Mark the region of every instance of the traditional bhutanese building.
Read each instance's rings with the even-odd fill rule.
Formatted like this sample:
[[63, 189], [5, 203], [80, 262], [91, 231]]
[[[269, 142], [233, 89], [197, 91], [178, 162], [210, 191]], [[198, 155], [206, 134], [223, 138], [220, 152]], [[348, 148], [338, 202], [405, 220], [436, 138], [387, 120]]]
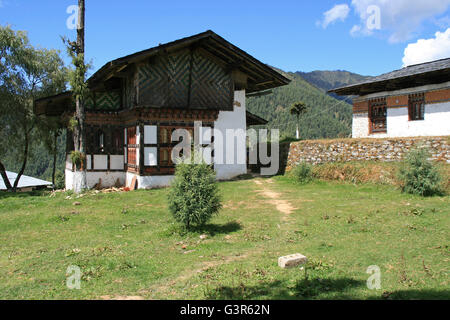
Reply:
[[412, 137], [419, 136], [443, 136], [450, 135], [450, 58], [411, 66], [372, 78], [364, 82], [332, 90], [330, 91], [345, 96], [352, 95], [357, 96], [353, 101], [353, 123], [352, 134], [354, 138]]
[[[194, 122], [202, 121], [202, 131], [214, 129], [224, 132], [228, 129], [237, 129], [233, 153], [246, 153], [246, 138], [245, 131], [248, 125], [265, 124], [264, 120], [246, 111], [246, 96], [288, 84], [289, 80], [269, 66], [261, 62], [211, 31], [172, 42], [126, 56], [107, 63], [87, 80], [92, 96], [85, 102], [86, 112], [86, 160], [88, 188], [100, 183], [104, 187], [120, 184], [129, 186], [134, 179], [140, 188], [167, 186], [175, 173], [171, 151], [175, 144], [171, 139], [172, 132], [177, 129], [194, 130]], [[35, 101], [35, 114], [51, 117], [61, 117], [66, 124], [74, 116], [75, 106], [71, 91]], [[216, 161], [215, 150], [205, 160], [214, 165], [218, 179], [229, 179], [247, 172], [246, 163], [226, 163]], [[67, 132], [66, 189], [72, 189], [76, 169], [69, 154], [74, 150], [72, 134]], [[203, 133], [201, 145], [212, 145], [214, 138]], [[231, 152], [225, 148], [222, 153]]]

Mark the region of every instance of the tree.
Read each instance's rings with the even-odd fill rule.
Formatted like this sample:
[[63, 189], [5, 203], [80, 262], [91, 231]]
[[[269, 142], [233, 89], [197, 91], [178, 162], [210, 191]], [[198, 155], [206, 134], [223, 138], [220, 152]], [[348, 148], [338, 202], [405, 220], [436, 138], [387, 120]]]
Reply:
[[205, 224], [213, 215], [217, 214], [222, 206], [215, 174], [214, 170], [208, 165], [203, 162], [197, 164], [194, 160], [194, 163], [181, 163], [177, 165], [175, 176], [168, 198], [169, 204], [169, 209], [177, 221], [183, 224], [188, 230], [193, 224], [200, 225]]
[[[65, 90], [66, 82], [66, 75], [64, 65], [58, 51], [36, 48], [30, 45], [26, 32], [20, 31], [15, 32], [8, 26], [0, 26], [0, 136], [0, 173], [9, 191], [15, 191], [26, 168], [30, 151], [37, 136], [36, 129], [39, 120], [35, 115], [33, 111], [34, 100], [47, 95], [59, 93]], [[6, 169], [2, 162], [6, 155], [14, 154], [16, 159], [22, 163], [15, 181], [12, 186], [6, 174]]]
[[299, 139], [300, 139], [299, 128], [299, 124], [300, 116], [307, 112], [307, 108], [305, 103], [301, 102], [297, 102], [292, 105], [290, 111], [291, 115], [295, 115], [297, 118], [297, 123], [296, 138]]
[[53, 156], [52, 171], [52, 183], [55, 189], [56, 185], [56, 168], [58, 152], [58, 137], [62, 134], [63, 130], [63, 124], [61, 123], [61, 119], [57, 118], [49, 117], [45, 117], [39, 121], [38, 126], [38, 134], [46, 150]]
[[418, 148], [416, 149], [412, 149], [407, 155], [398, 173], [398, 177], [401, 182], [403, 192], [419, 195], [424, 197], [429, 196], [439, 195], [443, 194], [443, 189], [442, 184], [443, 180], [437, 164], [436, 166], [430, 159], [430, 151], [425, 148]]
[[[89, 66], [85, 62], [85, 0], [79, 0], [78, 5], [79, 9], [77, 31], [77, 42], [72, 42], [66, 39], [62, 39], [67, 45], [68, 53], [72, 59], [72, 63], [75, 68], [70, 71], [70, 84], [72, 88], [73, 96], [75, 98], [76, 108], [75, 115], [73, 119], [74, 126], [72, 128], [74, 144], [74, 153], [72, 158], [82, 159], [86, 159], [86, 145], [85, 122], [85, 107], [84, 102], [89, 93], [88, 85], [86, 81], [86, 76]], [[80, 170], [74, 174], [74, 192], [79, 193], [87, 188], [86, 166], [82, 160], [81, 165], [76, 168]]]

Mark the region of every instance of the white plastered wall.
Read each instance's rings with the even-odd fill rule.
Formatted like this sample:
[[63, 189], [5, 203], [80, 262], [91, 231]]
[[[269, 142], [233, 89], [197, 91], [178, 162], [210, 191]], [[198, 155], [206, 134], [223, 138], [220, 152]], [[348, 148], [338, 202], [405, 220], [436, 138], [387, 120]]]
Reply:
[[170, 184], [174, 178], [174, 176], [173, 175], [169, 175], [167, 176], [142, 176], [138, 178], [138, 188], [140, 189], [157, 188], [170, 186]]
[[[102, 187], [106, 188], [115, 186], [118, 179], [121, 186], [125, 186], [125, 179], [126, 177], [125, 172], [114, 172], [101, 171], [97, 172], [86, 172], [87, 184], [88, 188], [93, 188], [99, 182], [101, 178], [101, 183]], [[66, 190], [73, 190], [74, 175], [77, 174], [70, 170], [66, 169], [65, 172], [65, 182]]]
[[[86, 174], [88, 188], [92, 188], [101, 181], [101, 185], [106, 188], [115, 186], [118, 179], [120, 185], [125, 185], [126, 179], [126, 175], [124, 171], [106, 171], [108, 159], [106, 155], [93, 155], [95, 156], [87, 155], [87, 169], [92, 170], [92, 156], [94, 159], [94, 170], [106, 170], [104, 171], [94, 171], [96, 172], [88, 171]], [[67, 156], [65, 174], [65, 186], [66, 190], [74, 190], [74, 176], [77, 174], [71, 170], [72, 166], [72, 163], [69, 156]], [[111, 170], [124, 170], [124, 155], [111, 155], [110, 160]]]
[[367, 137], [369, 134], [369, 124], [368, 113], [354, 113], [353, 115], [352, 130], [352, 137], [354, 138], [358, 138]]
[[388, 108], [387, 125], [388, 130], [387, 133], [387, 137], [405, 137], [428, 136], [443, 136], [450, 135], [450, 102], [444, 102], [446, 103], [426, 104], [425, 109], [424, 120], [413, 121], [409, 121], [408, 108]]
[[126, 186], [130, 186], [132, 181], [134, 177], [136, 177], [138, 186], [138, 189], [145, 189], [165, 187], [170, 186], [170, 184], [174, 177], [173, 175], [161, 176], [140, 176], [134, 173], [127, 172], [126, 175]]
[[[217, 120], [214, 125], [215, 131], [221, 131], [223, 138], [222, 148], [219, 144], [218, 146], [219, 141], [216, 137], [214, 143], [216, 149], [214, 155], [214, 167], [217, 175], [217, 179], [222, 180], [230, 179], [247, 172], [246, 155], [246, 94], [244, 89], [240, 91], [236, 91], [234, 95], [233, 111], [220, 111]], [[226, 137], [227, 129], [232, 129], [236, 134], [234, 143]], [[241, 161], [238, 161], [238, 154], [241, 155]], [[223, 153], [223, 157], [220, 157], [220, 149]], [[229, 144], [233, 145], [232, 150]], [[233, 153], [235, 157], [230, 157]]]

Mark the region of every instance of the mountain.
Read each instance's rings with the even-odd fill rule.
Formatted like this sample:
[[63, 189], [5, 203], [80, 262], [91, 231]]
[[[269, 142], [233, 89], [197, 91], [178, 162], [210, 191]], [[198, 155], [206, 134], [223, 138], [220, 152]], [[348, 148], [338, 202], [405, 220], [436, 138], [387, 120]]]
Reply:
[[[302, 72], [295, 72], [300, 76], [308, 82], [313, 85], [325, 92], [327, 92], [332, 89], [357, 83], [365, 81], [371, 78], [370, 76], [365, 76], [353, 73], [346, 71], [339, 70], [337, 71], [315, 71], [306, 73]], [[340, 100], [350, 100], [346, 97], [341, 97], [336, 95], [332, 93], [331, 96]]]
[[325, 89], [319, 88], [305, 80], [299, 73], [287, 73], [280, 70], [277, 70], [293, 81], [287, 86], [274, 89], [272, 94], [259, 97], [250, 97], [247, 102], [247, 107], [249, 111], [269, 121], [268, 127], [280, 129], [280, 135], [294, 137], [297, 123], [297, 118], [290, 114], [290, 108], [293, 103], [300, 101], [304, 102], [309, 107], [309, 111], [305, 115], [300, 118], [300, 130], [301, 138], [306, 139], [334, 138], [339, 137], [348, 137], [351, 133], [352, 113], [352, 109], [351, 105], [341, 100], [336, 99], [326, 94]]
[[357, 83], [365, 81], [371, 78], [370, 76], [365, 76], [350, 72], [346, 71], [339, 70], [337, 71], [315, 71], [306, 73], [302, 72], [295, 72], [307, 81], [317, 87], [325, 91], [340, 87]]

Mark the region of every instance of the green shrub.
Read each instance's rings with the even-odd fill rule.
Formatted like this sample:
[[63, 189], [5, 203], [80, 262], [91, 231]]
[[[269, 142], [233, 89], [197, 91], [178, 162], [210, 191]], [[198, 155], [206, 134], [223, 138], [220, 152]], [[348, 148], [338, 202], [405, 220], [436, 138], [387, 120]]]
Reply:
[[420, 149], [415, 149], [410, 151], [404, 161], [402, 166], [399, 171], [398, 177], [401, 183], [403, 192], [424, 196], [429, 196], [438, 195], [443, 193], [441, 184], [442, 178], [437, 166], [427, 159], [430, 157], [428, 150], [422, 148]]
[[76, 170], [82, 170], [86, 161], [86, 155], [78, 151], [72, 151], [70, 155], [72, 163], [75, 164]]
[[61, 170], [57, 170], [55, 176], [55, 188], [58, 190], [64, 189], [65, 187], [65, 174]]
[[214, 170], [205, 163], [195, 164], [179, 163], [176, 168], [175, 178], [172, 184], [168, 197], [170, 212], [174, 215], [175, 220], [183, 224], [188, 229], [193, 225], [203, 225], [211, 219], [213, 215], [217, 214], [222, 207]]
[[301, 184], [305, 184], [313, 180], [313, 167], [312, 165], [305, 162], [302, 162], [299, 164], [291, 170], [290, 174], [295, 180], [297, 182]]

